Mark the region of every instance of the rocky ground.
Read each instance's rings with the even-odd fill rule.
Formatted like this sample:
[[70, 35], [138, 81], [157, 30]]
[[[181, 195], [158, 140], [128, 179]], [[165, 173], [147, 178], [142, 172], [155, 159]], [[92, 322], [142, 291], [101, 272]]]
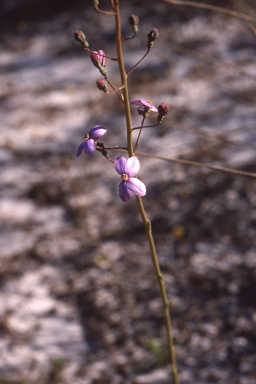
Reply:
[[[98, 123], [109, 129], [103, 140], [106, 145], [125, 145], [125, 120], [122, 105], [115, 95], [107, 96], [96, 89], [95, 82], [100, 76], [89, 57], [73, 39], [73, 31], [83, 29], [93, 50], [103, 49], [107, 54], [115, 55], [114, 28], [111, 17], [98, 14], [90, 4], [74, 2], [74, 8], [51, 8], [47, 1], [43, 9], [28, 2], [4, 2], [2, 6], [2, 35], [0, 45], [1, 172], [0, 207], [1, 258], [0, 263], [0, 384], [165, 384], [171, 382], [167, 361], [166, 338], [160, 297], [145, 235], [134, 197], [126, 205], [118, 197], [119, 178], [111, 164], [98, 153], [91, 158], [75, 158], [76, 149], [89, 129]], [[256, 384], [256, 247], [256, 208], [255, 179], [140, 156], [141, 167], [138, 177], [147, 185], [147, 194], [143, 201], [150, 218], [168, 294], [181, 384]], [[130, 33], [127, 17], [131, 12], [140, 16], [140, 31], [137, 39], [125, 43], [125, 61], [128, 69], [145, 53], [146, 33], [153, 27], [158, 28], [160, 35], [151, 53], [130, 77], [130, 99], [150, 99], [157, 107], [162, 101], [170, 105], [170, 113], [159, 128], [144, 130], [140, 144], [141, 151], [173, 158], [182, 158], [256, 173], [255, 160], [256, 136], [255, 132], [256, 38], [247, 22], [211, 12], [175, 6], [163, 2], [123, 1], [121, 5], [125, 35]], [[115, 85], [120, 85], [117, 65], [109, 63], [109, 75]], [[236, 9], [256, 16], [256, 10], [240, 1]], [[132, 110], [133, 125], [138, 125], [140, 121], [135, 106]], [[233, 7], [233, 3], [223, 2], [223, 6]], [[110, 155], [114, 160], [118, 155], [113, 150]]]

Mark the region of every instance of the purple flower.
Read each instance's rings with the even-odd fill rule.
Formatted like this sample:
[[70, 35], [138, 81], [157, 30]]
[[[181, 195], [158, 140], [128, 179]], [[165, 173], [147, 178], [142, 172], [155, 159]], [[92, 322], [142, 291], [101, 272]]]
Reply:
[[82, 153], [83, 149], [84, 151], [88, 156], [92, 156], [95, 151], [95, 140], [96, 140], [100, 137], [105, 134], [107, 130], [106, 130], [104, 126], [100, 125], [97, 125], [90, 129], [89, 133], [85, 135], [85, 141], [82, 142], [78, 148], [76, 155], [78, 157]]
[[145, 111], [149, 111], [158, 112], [158, 109], [154, 106], [153, 105], [150, 101], [142, 100], [144, 99], [140, 99], [138, 100], [134, 100], [129, 103], [132, 104], [133, 104], [138, 106]]
[[135, 195], [142, 196], [146, 196], [146, 188], [145, 184], [141, 182], [141, 181], [134, 177], [138, 172], [140, 167], [140, 163], [137, 157], [133, 156], [127, 160], [123, 157], [119, 157], [115, 162], [115, 167], [116, 171], [121, 177], [122, 181], [119, 186], [119, 195], [121, 199], [125, 202], [129, 201], [131, 197], [131, 190]]

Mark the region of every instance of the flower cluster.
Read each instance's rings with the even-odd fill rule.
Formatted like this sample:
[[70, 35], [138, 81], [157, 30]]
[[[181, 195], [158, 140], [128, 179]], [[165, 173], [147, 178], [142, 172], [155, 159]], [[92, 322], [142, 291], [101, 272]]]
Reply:
[[[114, 162], [116, 171], [121, 177], [122, 180], [119, 186], [119, 195], [121, 199], [125, 202], [129, 201], [131, 197], [131, 192], [139, 196], [146, 196], [146, 188], [145, 184], [136, 178], [138, 172], [140, 167], [140, 163], [137, 157], [133, 156], [127, 160], [123, 157], [120, 157]], [[102, 151], [101, 143], [97, 143], [97, 139], [105, 134], [107, 130], [102, 125], [98, 125], [90, 129], [89, 133], [85, 135], [85, 139], [79, 146], [76, 155], [78, 158], [81, 154], [83, 150], [88, 156], [92, 156], [96, 149], [95, 143], [99, 145], [98, 150]]]

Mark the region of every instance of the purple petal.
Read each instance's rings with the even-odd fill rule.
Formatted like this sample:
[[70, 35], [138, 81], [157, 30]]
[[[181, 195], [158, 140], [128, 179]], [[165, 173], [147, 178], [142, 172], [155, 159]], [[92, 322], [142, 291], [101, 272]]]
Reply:
[[134, 100], [129, 103], [132, 104], [137, 105], [141, 107], [147, 107], [145, 108], [151, 111], [158, 112], [158, 110], [154, 105], [153, 107], [152, 103], [147, 101], [143, 99], [137, 99], [139, 100]]
[[119, 157], [119, 159], [118, 157], [116, 161], [115, 159], [115, 166], [116, 172], [120, 175], [124, 174], [125, 173], [125, 169], [126, 159], [123, 157]]
[[133, 156], [134, 157], [130, 157], [127, 161], [124, 168], [124, 173], [128, 175], [129, 177], [133, 177], [136, 176], [138, 172], [140, 167], [140, 163], [137, 157]]
[[125, 202], [129, 201], [131, 197], [131, 194], [128, 188], [127, 187], [127, 182], [122, 181], [119, 186], [119, 195], [121, 199]]
[[89, 134], [90, 138], [95, 140], [97, 139], [106, 133], [107, 131], [105, 127], [101, 125], [97, 125], [90, 129]]
[[125, 183], [127, 188], [132, 191], [135, 195], [141, 196], [145, 196], [146, 194], [146, 188], [145, 184], [138, 179], [136, 178], [128, 178], [130, 179], [126, 182]]
[[90, 139], [84, 142], [84, 151], [88, 156], [92, 156], [95, 151], [95, 144], [93, 139]]
[[76, 156], [79, 157], [81, 154], [84, 148], [84, 146], [85, 142], [82, 142], [79, 146], [77, 150]]

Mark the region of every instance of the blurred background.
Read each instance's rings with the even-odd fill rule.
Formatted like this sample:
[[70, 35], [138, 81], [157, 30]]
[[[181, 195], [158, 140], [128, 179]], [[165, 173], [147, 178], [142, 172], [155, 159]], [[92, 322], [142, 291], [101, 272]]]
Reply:
[[[125, 205], [118, 196], [119, 177], [110, 163], [97, 152], [92, 158], [75, 156], [77, 148], [90, 128], [97, 124], [103, 124], [108, 131], [104, 138], [105, 145], [125, 145], [125, 121], [123, 107], [116, 95], [105, 95], [95, 87], [100, 74], [90, 61], [89, 55], [73, 38], [74, 31], [83, 30], [92, 50], [103, 49], [107, 55], [115, 56], [115, 38], [113, 18], [96, 12], [89, 1], [63, 1], [2, 0], [0, 4], [0, 108], [1, 114], [0, 185], [0, 384], [101, 384], [170, 384], [165, 330], [160, 296], [143, 227], [134, 197]], [[254, 384], [256, 380], [256, 285], [255, 258], [256, 212], [255, 181], [251, 178], [147, 158], [140, 157], [141, 167], [138, 177], [147, 185], [147, 194], [143, 199], [152, 227], [169, 298], [180, 383]], [[164, 101], [171, 109], [161, 126], [143, 131], [139, 150], [168, 157], [187, 159], [256, 173], [255, 160], [256, 136], [255, 132], [256, 38], [249, 22], [218, 13], [190, 7], [172, 5], [162, 1], [122, 1], [121, 5], [123, 36], [131, 35], [128, 17], [132, 13], [140, 17], [138, 38], [123, 43], [125, 64], [128, 71], [146, 52], [147, 33], [153, 28], [159, 29], [159, 37], [149, 55], [129, 78], [130, 98], [151, 100], [156, 107]], [[255, 2], [242, 1], [210, 1], [206, 3], [242, 12], [256, 17]], [[108, 75], [114, 85], [121, 85], [117, 65], [108, 61]], [[132, 116], [134, 126], [140, 125], [140, 119], [134, 106]], [[99, 2], [102, 9], [109, 9], [108, 0]], [[154, 125], [157, 117], [152, 113], [148, 121]], [[112, 151], [108, 153], [113, 160], [120, 154]]]

